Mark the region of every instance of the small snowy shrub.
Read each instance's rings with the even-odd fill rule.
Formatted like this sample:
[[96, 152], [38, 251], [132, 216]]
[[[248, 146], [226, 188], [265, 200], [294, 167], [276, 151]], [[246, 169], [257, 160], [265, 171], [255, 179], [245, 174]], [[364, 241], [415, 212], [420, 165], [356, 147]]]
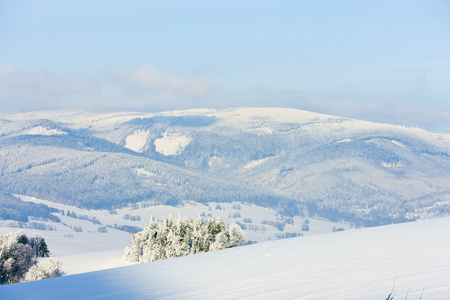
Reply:
[[240, 227], [235, 224], [231, 224], [228, 231], [225, 224], [220, 218], [210, 220], [206, 226], [202, 218], [193, 219], [189, 220], [185, 218], [174, 219], [170, 216], [160, 224], [153, 220], [145, 229], [133, 235], [133, 237], [129, 247], [126, 247], [124, 254], [125, 259], [132, 262], [149, 262], [174, 257], [185, 256], [198, 253], [219, 250], [238, 246], [244, 244], [244, 235]]
[[49, 252], [47, 246], [43, 237], [38, 235], [31, 237], [27, 237], [23, 231], [5, 234], [0, 236], [0, 283], [1, 285], [33, 280], [42, 279], [61, 276], [62, 272], [60, 268], [60, 263], [54, 259], [44, 264], [38, 264], [37, 258], [42, 257], [49, 257]]

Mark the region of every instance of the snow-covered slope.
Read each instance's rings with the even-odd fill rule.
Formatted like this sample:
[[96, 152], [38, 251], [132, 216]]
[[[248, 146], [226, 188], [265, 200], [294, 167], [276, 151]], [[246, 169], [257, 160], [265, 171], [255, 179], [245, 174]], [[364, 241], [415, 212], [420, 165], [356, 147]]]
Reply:
[[200, 216], [205, 220], [213, 218], [221, 218], [227, 226], [233, 223], [240, 225], [245, 233], [245, 240], [249, 243], [262, 242], [289, 237], [327, 233], [337, 230], [351, 230], [350, 224], [332, 222], [309, 218], [280, 216], [276, 210], [236, 202], [232, 203], [210, 203], [203, 205], [192, 202], [178, 206], [158, 205], [153, 206], [137, 205], [111, 211], [103, 210], [85, 209], [20, 195], [20, 199], [27, 203], [42, 204], [54, 209], [53, 216], [61, 222], [44, 221], [33, 217], [30, 223], [20, 223], [16, 221], [0, 220], [0, 234], [8, 233], [19, 230], [14, 228], [21, 227], [28, 235], [33, 236], [36, 232], [44, 237], [53, 257], [63, 262], [63, 270], [68, 274], [74, 274], [103, 269], [124, 265], [122, 258], [125, 247], [130, 245], [132, 234], [142, 230], [152, 219], [161, 222], [170, 215], [196, 219]]
[[3, 116], [0, 128], [0, 188], [6, 192], [32, 196], [79, 206], [111, 208], [149, 199], [172, 204], [185, 200], [202, 202], [219, 201], [242, 201], [275, 208], [288, 215], [316, 215], [335, 220], [342, 219], [364, 225], [374, 225], [402, 221], [424, 209], [428, 209], [450, 200], [450, 135], [430, 133], [420, 129], [361, 121], [291, 109], [273, 108], [239, 108], [222, 110], [201, 109], [165, 112], [156, 114], [128, 113], [99, 114], [65, 111], [40, 112]]
[[450, 289], [450, 217], [432, 220], [296, 238], [264, 243], [156, 262], [32, 282], [0, 287], [0, 299], [378, 299], [386, 299], [394, 284], [395, 299], [418, 299], [422, 294], [422, 299], [449, 299]]

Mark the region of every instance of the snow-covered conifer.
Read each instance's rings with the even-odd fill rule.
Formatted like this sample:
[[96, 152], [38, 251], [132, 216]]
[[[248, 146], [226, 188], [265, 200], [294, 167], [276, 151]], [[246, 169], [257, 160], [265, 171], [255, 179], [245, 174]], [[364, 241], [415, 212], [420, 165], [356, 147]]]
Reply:
[[191, 244], [191, 248], [189, 254], [193, 254], [210, 251], [209, 250], [210, 246], [210, 242], [208, 236], [207, 230], [204, 225], [204, 220], [200, 217], [199, 217], [193, 222], [192, 231]]
[[34, 237], [28, 239], [28, 244], [31, 246], [35, 253], [37, 257], [49, 257], [49, 252], [48, 247], [44, 239], [41, 235], [35, 234]]
[[216, 218], [218, 219], [212, 218], [208, 223], [208, 231], [210, 238], [210, 239], [214, 240], [217, 234], [218, 234], [221, 232], [225, 232], [227, 231], [226, 226], [224, 222], [221, 218]]
[[169, 258], [182, 256], [234, 247], [242, 244], [244, 239], [243, 233], [239, 226], [235, 224], [230, 226], [231, 234], [227, 229], [223, 220], [219, 218], [210, 220], [206, 227], [203, 219], [199, 216], [196, 220], [178, 217], [176, 220], [170, 216], [160, 224], [155, 221], [151, 221], [149, 225], [140, 232], [134, 234], [130, 246], [125, 248], [124, 255], [124, 259], [133, 262], [147, 262]]

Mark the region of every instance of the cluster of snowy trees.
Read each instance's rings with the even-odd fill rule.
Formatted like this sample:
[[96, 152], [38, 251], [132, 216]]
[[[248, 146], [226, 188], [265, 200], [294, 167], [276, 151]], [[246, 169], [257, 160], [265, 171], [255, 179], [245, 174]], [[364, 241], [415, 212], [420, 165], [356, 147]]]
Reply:
[[36, 235], [33, 237], [27, 237], [23, 231], [5, 234], [0, 237], [0, 284], [2, 285], [26, 281], [30, 281], [49, 278], [58, 277], [62, 275], [61, 265], [59, 261], [52, 259], [45, 262], [38, 262], [37, 258], [49, 256], [49, 251], [46, 242], [42, 236]]
[[228, 229], [221, 218], [208, 220], [207, 226], [201, 217], [195, 219], [180, 218], [174, 219], [170, 216], [160, 224], [156, 221], [152, 221], [144, 230], [133, 235], [130, 247], [125, 248], [124, 258], [129, 261], [134, 262], [148, 262], [175, 257], [185, 256], [198, 253], [219, 250], [238, 246], [244, 244], [244, 235], [240, 227], [236, 224], [231, 224]]

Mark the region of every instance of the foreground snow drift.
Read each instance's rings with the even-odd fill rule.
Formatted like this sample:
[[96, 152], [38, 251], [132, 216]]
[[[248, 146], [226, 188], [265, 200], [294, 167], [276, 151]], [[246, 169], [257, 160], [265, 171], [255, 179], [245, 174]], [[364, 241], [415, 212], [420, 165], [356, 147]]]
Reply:
[[403, 299], [408, 293], [408, 299], [417, 299], [423, 291], [423, 299], [444, 299], [450, 296], [450, 232], [450, 218], [432, 220], [303, 237], [264, 243], [173, 259], [58, 278], [0, 287], [0, 299], [91, 299], [95, 298], [122, 299], [153, 298], [170, 299], [327, 299], [385, 299], [389, 293], [395, 279], [396, 298]]

